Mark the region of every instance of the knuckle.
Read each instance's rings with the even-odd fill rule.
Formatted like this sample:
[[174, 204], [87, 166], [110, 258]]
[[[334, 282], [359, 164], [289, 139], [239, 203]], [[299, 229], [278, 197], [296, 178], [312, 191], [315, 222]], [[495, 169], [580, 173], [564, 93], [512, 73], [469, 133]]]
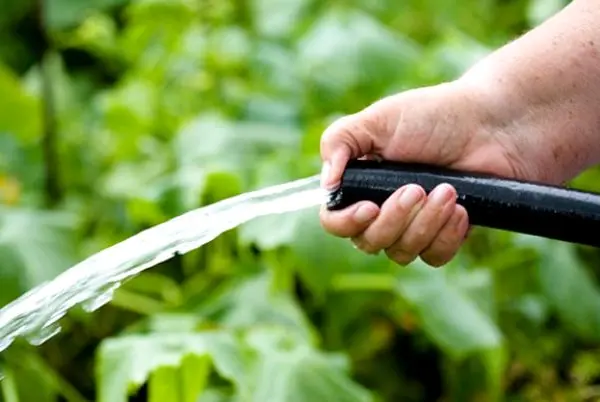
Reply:
[[455, 246], [457, 242], [453, 236], [449, 235], [439, 235], [436, 239], [432, 247], [437, 253], [442, 253], [451, 251]]
[[342, 133], [346, 130], [349, 125], [350, 127], [354, 115], [346, 115], [341, 117], [340, 117], [333, 121], [326, 129], [323, 133], [321, 137], [321, 144], [326, 143], [336, 137], [342, 132]]
[[426, 246], [429, 233], [426, 229], [417, 229], [412, 235], [404, 237], [401, 243], [402, 250], [411, 254], [417, 255], [421, 253]]
[[393, 203], [392, 208], [390, 208], [390, 214], [392, 218], [397, 225], [402, 224], [403, 221], [408, 218], [412, 211], [412, 209], [403, 205], [398, 202], [395, 202], [397, 198], [390, 197], [390, 201]]
[[415, 229], [414, 234], [414, 238], [413, 243], [415, 243], [419, 242], [428, 237], [431, 236], [431, 232], [428, 228], [427, 225], [421, 225]]

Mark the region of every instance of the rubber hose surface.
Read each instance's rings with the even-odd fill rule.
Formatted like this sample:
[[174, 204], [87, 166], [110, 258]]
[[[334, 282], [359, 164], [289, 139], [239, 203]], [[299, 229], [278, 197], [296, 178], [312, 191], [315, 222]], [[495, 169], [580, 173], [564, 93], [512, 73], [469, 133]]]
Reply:
[[428, 165], [356, 160], [347, 165], [340, 187], [332, 193], [327, 207], [331, 210], [340, 210], [362, 200], [369, 200], [381, 206], [388, 197], [400, 187], [412, 183], [420, 185], [429, 193], [433, 188], [442, 183], [449, 183], [457, 190], [458, 198], [457, 203], [465, 207], [469, 215], [470, 224], [478, 226], [510, 231], [596, 247], [600, 247], [600, 194], [598, 194], [529, 182], [518, 181], [445, 169]]

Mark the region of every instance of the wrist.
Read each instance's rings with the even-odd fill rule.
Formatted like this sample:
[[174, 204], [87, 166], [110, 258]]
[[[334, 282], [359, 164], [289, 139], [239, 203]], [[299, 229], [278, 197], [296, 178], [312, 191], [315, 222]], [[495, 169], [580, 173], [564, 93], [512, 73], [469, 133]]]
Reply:
[[600, 63], [600, 29], [597, 23], [600, 12], [599, 2], [579, 0], [574, 2], [533, 30], [489, 55], [459, 78], [459, 82], [473, 92], [485, 115], [487, 128], [514, 146], [526, 166], [528, 178], [553, 183], [561, 183], [572, 178], [586, 168], [600, 161]]
[[535, 88], [540, 83], [525, 81], [520, 77], [511, 76], [508, 69], [499, 68], [495, 71], [495, 62], [485, 60], [457, 80], [471, 95], [479, 110], [481, 130], [505, 149], [505, 156], [509, 160], [515, 178], [556, 184], [560, 184], [574, 177], [586, 168], [599, 161], [600, 151], [600, 133], [596, 132], [600, 114], [595, 112], [585, 100], [567, 94], [563, 97], [547, 88]]

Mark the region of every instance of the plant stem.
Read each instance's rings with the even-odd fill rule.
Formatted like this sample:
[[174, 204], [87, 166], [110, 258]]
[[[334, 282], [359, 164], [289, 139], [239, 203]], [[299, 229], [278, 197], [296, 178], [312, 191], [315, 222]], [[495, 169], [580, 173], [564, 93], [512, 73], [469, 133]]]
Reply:
[[44, 174], [45, 202], [47, 207], [54, 207], [62, 200], [63, 196], [59, 178], [59, 170], [57, 150], [57, 127], [54, 89], [52, 84], [51, 59], [53, 55], [53, 50], [47, 29], [45, 16], [46, 12], [45, 8], [46, 4], [46, 0], [38, 0], [39, 23], [40, 29], [44, 37], [44, 50], [40, 60], [42, 79], [42, 101], [44, 110], [43, 119], [42, 149], [44, 165]]

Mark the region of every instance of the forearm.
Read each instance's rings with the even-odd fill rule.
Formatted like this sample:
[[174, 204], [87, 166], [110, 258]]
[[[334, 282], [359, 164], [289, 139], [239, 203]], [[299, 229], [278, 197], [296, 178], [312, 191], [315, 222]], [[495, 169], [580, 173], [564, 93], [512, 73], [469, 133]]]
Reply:
[[460, 80], [465, 81], [480, 93], [493, 126], [498, 127], [514, 139], [524, 157], [534, 159], [537, 171], [533, 174], [543, 180], [558, 182], [569, 179], [587, 167], [600, 161], [600, 0], [575, 0], [562, 11], [535, 29], [493, 53], [469, 70]]

